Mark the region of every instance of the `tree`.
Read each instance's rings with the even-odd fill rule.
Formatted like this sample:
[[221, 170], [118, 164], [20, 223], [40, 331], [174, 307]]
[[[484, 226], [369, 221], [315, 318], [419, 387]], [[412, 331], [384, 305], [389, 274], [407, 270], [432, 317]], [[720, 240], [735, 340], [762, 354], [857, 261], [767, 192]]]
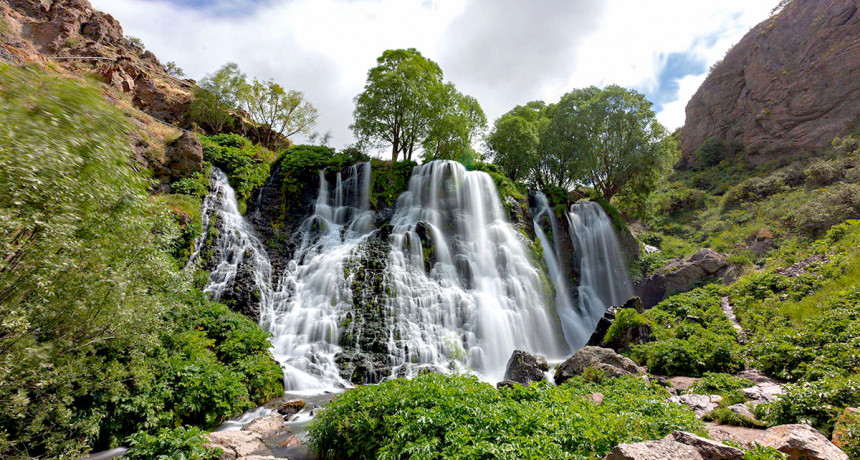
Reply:
[[369, 71], [364, 91], [356, 97], [355, 120], [351, 128], [360, 140], [378, 145], [391, 144], [392, 160], [396, 161], [401, 153], [410, 161], [416, 147], [420, 145], [428, 130], [433, 95], [444, 86], [442, 82], [443, 74], [441, 68], [434, 62], [423, 57], [416, 49], [387, 50], [377, 60], [377, 66]]
[[177, 64], [173, 61], [168, 61], [164, 66], [165, 72], [169, 75], [175, 77], [185, 77], [186, 75], [183, 69]]
[[541, 149], [558, 158], [560, 185], [568, 186], [574, 183], [584, 183], [591, 186], [608, 200], [627, 186], [652, 173], [655, 168], [667, 164], [667, 157], [672, 155], [662, 142], [667, 132], [657, 121], [650, 102], [641, 93], [614, 85], [602, 89], [595, 87], [575, 90], [563, 96], [560, 102], [552, 108], [550, 123], [541, 141]]
[[472, 147], [473, 140], [486, 126], [486, 116], [475, 98], [461, 93], [456, 90], [453, 84], [447, 83], [432, 95], [430, 117], [428, 122], [427, 133], [422, 143], [424, 161], [439, 159], [461, 160], [465, 158], [477, 156]]
[[307, 101], [301, 91], [291, 90], [287, 91], [272, 80], [262, 81], [255, 79], [245, 91], [241, 92], [242, 106], [248, 113], [256, 125], [254, 129], [259, 143], [271, 149], [281, 147], [281, 136], [288, 138], [298, 133], [308, 133], [316, 123], [318, 116], [318, 111], [311, 103]]
[[195, 89], [189, 113], [191, 119], [214, 134], [219, 134], [232, 127], [234, 122], [234, 116], [231, 112], [237, 108], [248, 85], [245, 74], [240, 71], [238, 65], [234, 63], [228, 63], [214, 73], [203, 78]]
[[487, 136], [485, 140], [488, 148], [488, 156], [512, 181], [525, 180], [532, 180], [536, 182], [542, 182], [543, 175], [538, 174], [540, 135], [548, 123], [546, 103], [540, 101], [534, 101], [522, 106], [518, 106], [505, 114], [495, 121], [493, 129]]

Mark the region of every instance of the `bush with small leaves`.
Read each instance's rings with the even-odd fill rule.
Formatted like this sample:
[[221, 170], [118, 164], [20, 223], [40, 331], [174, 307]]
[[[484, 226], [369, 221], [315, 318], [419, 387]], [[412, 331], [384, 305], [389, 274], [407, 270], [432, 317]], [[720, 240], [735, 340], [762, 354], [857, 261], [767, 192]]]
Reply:
[[178, 427], [174, 429], [164, 428], [153, 434], [145, 432], [138, 432], [128, 438], [129, 450], [122, 456], [125, 460], [216, 460], [220, 458], [222, 453], [221, 449], [208, 448], [203, 446], [205, 439], [204, 433], [197, 428]]

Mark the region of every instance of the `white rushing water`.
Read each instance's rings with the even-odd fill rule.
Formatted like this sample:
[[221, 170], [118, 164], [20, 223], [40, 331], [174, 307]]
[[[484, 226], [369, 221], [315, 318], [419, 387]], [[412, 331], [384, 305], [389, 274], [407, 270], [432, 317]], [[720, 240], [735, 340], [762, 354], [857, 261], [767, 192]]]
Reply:
[[273, 334], [274, 356], [285, 368], [285, 384], [287, 390], [323, 390], [349, 385], [340, 376], [335, 356], [341, 349], [339, 345], [340, 326], [352, 308], [352, 296], [349, 277], [345, 272], [346, 263], [373, 229], [374, 215], [369, 206], [370, 162], [354, 164], [343, 178], [340, 172], [331, 191], [323, 171], [319, 173], [320, 187], [313, 214], [300, 225], [301, 241], [292, 258], [285, 269], [271, 302], [261, 308], [261, 324]]
[[599, 319], [609, 306], [620, 306], [633, 296], [632, 284], [628, 275], [627, 268], [612, 221], [600, 205], [595, 202], [588, 201], [572, 205], [568, 216], [570, 224], [569, 232], [574, 246], [574, 262], [579, 271], [580, 279], [578, 290], [578, 304], [584, 324], [589, 333], [593, 331]]
[[203, 228], [207, 230], [198, 240], [195, 246], [195, 251], [189, 259], [188, 266], [194, 263], [204, 242], [212, 230], [209, 226], [210, 216], [217, 215], [220, 220], [219, 235], [215, 244], [213, 257], [217, 264], [210, 274], [209, 281], [203, 291], [209, 293], [216, 299], [220, 298], [231, 286], [244, 259], [248, 259], [253, 275], [255, 285], [260, 294], [260, 304], [265, 305], [271, 297], [271, 290], [270, 286], [272, 270], [268, 255], [262, 244], [256, 237], [251, 226], [239, 211], [235, 193], [225, 173], [218, 168], [214, 168], [211, 179], [210, 192], [204, 200], [203, 207]]
[[[575, 350], [582, 347], [590, 338], [593, 328], [589, 328], [590, 318], [585, 318], [582, 312], [574, 302], [570, 294], [569, 285], [564, 272], [560, 264], [561, 252], [559, 241], [560, 230], [554, 210], [543, 193], [538, 191], [535, 195], [535, 206], [532, 212], [535, 234], [543, 249], [544, 259], [551, 280], [555, 287], [555, 308], [560, 320], [565, 339], [571, 350]], [[551, 233], [549, 238], [543, 230], [544, 222], [548, 223]]]
[[390, 358], [394, 373], [411, 375], [424, 364], [445, 369], [469, 369], [489, 380], [501, 380], [506, 363], [515, 348], [555, 357], [562, 355], [567, 349], [557, 330], [557, 319], [547, 304], [540, 274], [530, 261], [524, 241], [506, 219], [495, 185], [489, 175], [482, 172], [467, 172], [460, 163], [449, 161], [434, 161], [416, 168], [406, 191], [398, 199], [396, 212], [393, 218], [388, 278], [393, 292], [388, 305], [391, 333]]

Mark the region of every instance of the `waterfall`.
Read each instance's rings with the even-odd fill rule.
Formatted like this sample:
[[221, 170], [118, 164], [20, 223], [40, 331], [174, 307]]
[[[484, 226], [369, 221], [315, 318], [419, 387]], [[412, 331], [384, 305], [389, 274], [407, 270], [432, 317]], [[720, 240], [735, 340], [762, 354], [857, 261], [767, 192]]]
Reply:
[[423, 365], [446, 369], [471, 369], [490, 380], [501, 380], [507, 360], [515, 348], [559, 358], [567, 350], [557, 332], [557, 323], [547, 304], [540, 273], [530, 261], [524, 241], [506, 219], [495, 185], [488, 174], [481, 172], [467, 172], [461, 164], [450, 161], [434, 161], [416, 168], [406, 191], [398, 199], [396, 212], [392, 220], [391, 250], [388, 268], [388, 279], [392, 293], [389, 299], [388, 316], [390, 323], [390, 359], [394, 375], [412, 375]]
[[589, 331], [593, 331], [599, 319], [609, 306], [621, 305], [633, 296], [632, 286], [614, 227], [611, 220], [599, 203], [589, 201], [572, 205], [568, 217], [570, 224], [570, 234], [574, 247], [574, 264], [579, 269], [580, 279], [578, 290], [579, 309]]
[[243, 263], [249, 264], [248, 268], [253, 275], [253, 282], [260, 295], [260, 305], [266, 304], [271, 296], [270, 282], [272, 270], [268, 255], [262, 244], [255, 236], [252, 228], [239, 211], [235, 193], [225, 173], [214, 167], [210, 183], [210, 192], [203, 201], [202, 215], [204, 232], [196, 242], [194, 252], [189, 259], [187, 267], [192, 266], [212, 229], [209, 221], [215, 216], [219, 234], [214, 248], [213, 259], [210, 263], [216, 264], [203, 291], [211, 294], [214, 299], [220, 298], [232, 287], [237, 274]]
[[[560, 231], [554, 210], [543, 193], [538, 191], [535, 195], [535, 205], [532, 212], [535, 233], [543, 249], [544, 259], [551, 280], [555, 287], [555, 308], [560, 320], [565, 339], [569, 347], [573, 350], [580, 348], [587, 342], [593, 330], [589, 328], [590, 318], [586, 319], [571, 297], [568, 282], [559, 262], [561, 255], [561, 251], [558, 241]], [[543, 224], [548, 224], [551, 233], [552, 243], [544, 231]]]
[[273, 334], [274, 356], [285, 368], [285, 383], [287, 390], [317, 390], [349, 385], [340, 376], [335, 357], [340, 350], [339, 341], [341, 325], [352, 308], [351, 280], [346, 274], [346, 265], [360, 244], [365, 241], [373, 229], [374, 214], [370, 209], [370, 162], [350, 166], [344, 178], [339, 171], [332, 191], [323, 171], [319, 171], [319, 191], [313, 214], [300, 225], [300, 242], [282, 275], [272, 301], [261, 309], [261, 325]]

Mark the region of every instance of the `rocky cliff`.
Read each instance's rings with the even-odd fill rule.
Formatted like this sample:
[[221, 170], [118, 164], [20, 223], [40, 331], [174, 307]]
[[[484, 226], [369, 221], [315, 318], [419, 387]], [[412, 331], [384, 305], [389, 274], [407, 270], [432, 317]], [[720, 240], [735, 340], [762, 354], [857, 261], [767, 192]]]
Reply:
[[711, 136], [742, 143], [747, 154], [753, 162], [763, 161], [782, 154], [813, 150], [828, 146], [833, 137], [838, 136], [855, 127], [860, 113], [860, 0], [792, 0], [781, 12], [756, 26], [716, 65], [686, 107], [686, 123], [681, 133], [683, 154], [689, 162], [698, 146]]

